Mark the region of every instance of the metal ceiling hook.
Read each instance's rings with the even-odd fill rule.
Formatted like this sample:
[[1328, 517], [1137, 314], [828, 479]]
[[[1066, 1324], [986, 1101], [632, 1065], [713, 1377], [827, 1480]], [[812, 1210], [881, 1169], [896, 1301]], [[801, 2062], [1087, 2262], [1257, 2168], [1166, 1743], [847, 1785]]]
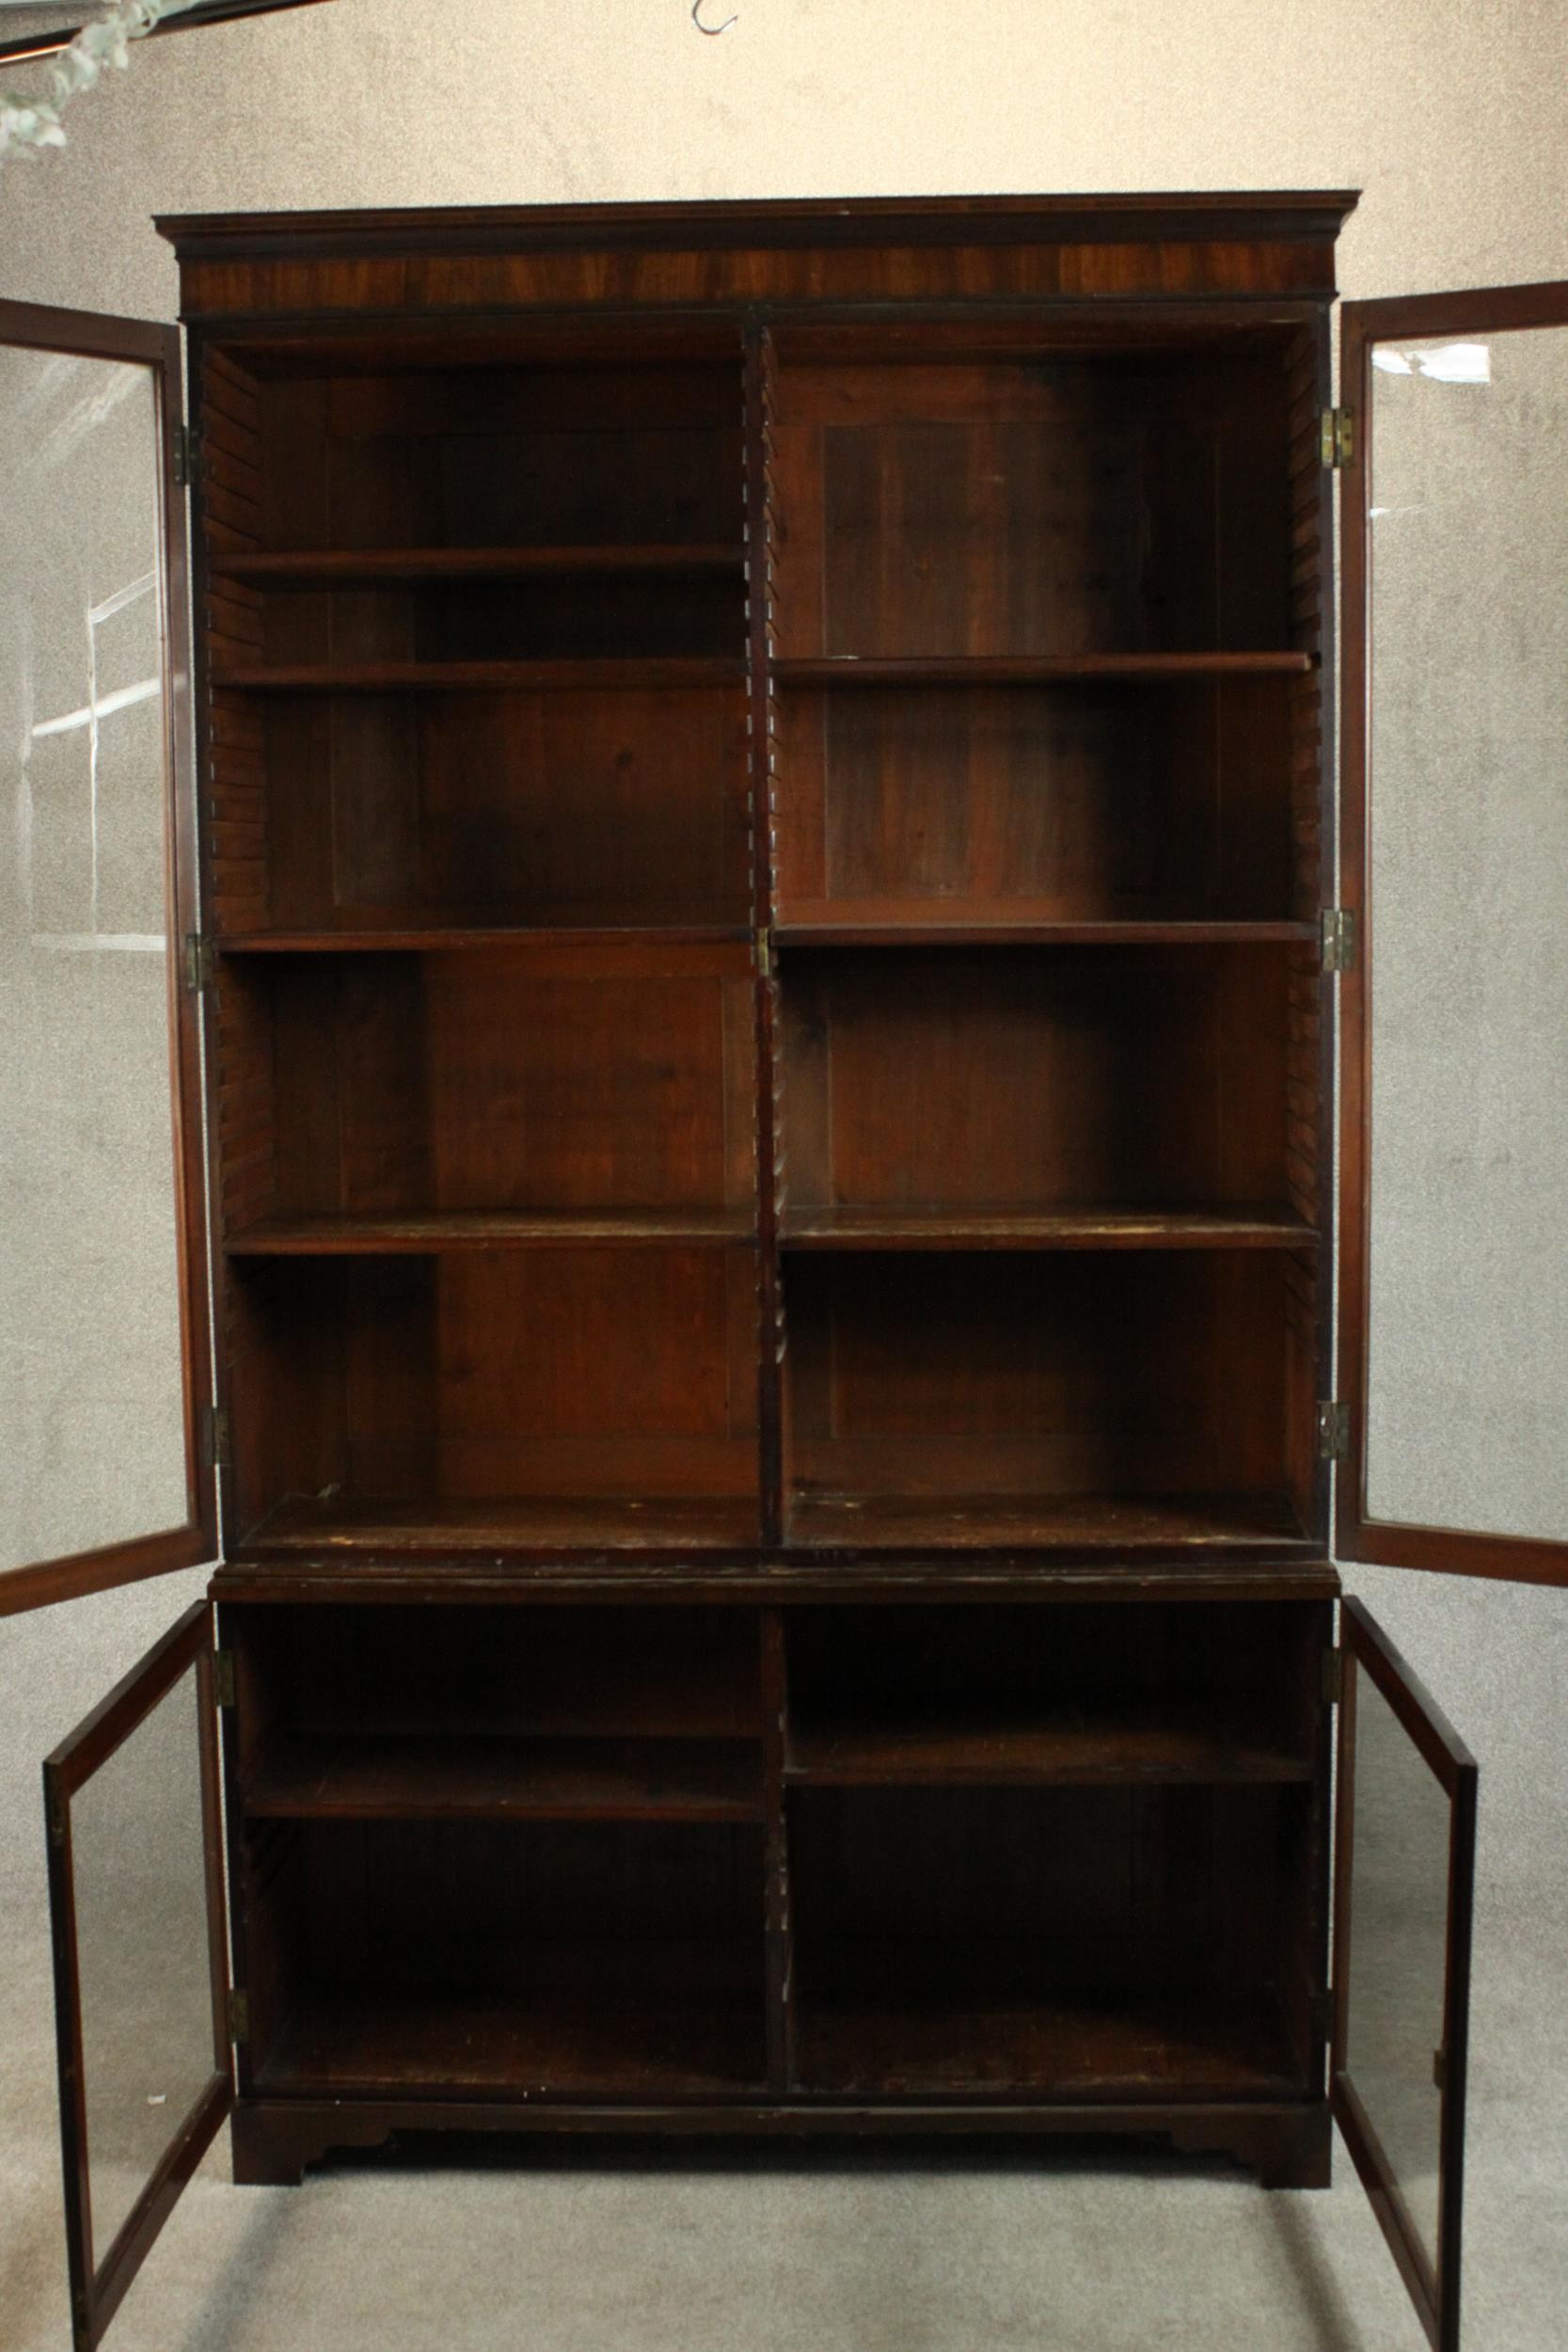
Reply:
[[698, 30], [707, 36], [716, 37], [722, 33], [738, 21], [737, 15], [732, 14], [718, 25], [710, 25], [703, 22], [701, 10], [705, 0], [692, 0], [691, 18]]

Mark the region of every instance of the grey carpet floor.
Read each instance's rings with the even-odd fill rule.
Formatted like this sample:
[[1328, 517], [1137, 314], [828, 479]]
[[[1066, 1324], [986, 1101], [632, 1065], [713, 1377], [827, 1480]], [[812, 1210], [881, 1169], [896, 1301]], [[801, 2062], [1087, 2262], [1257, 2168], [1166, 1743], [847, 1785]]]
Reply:
[[[109, 2341], [122, 2352], [1127, 2352], [1188, 2344], [1210, 2352], [1419, 2352], [1423, 2339], [1342, 2148], [1331, 2192], [1267, 2194], [1228, 2168], [1137, 2153], [830, 2152], [525, 2149], [449, 2160], [354, 2160], [315, 2173], [296, 2191], [233, 2188], [220, 2137], [121, 2311]], [[1483, 1900], [1478, 1930], [1466, 2287], [1466, 2352], [1568, 2352], [1568, 2034], [1560, 1939]], [[0, 2343], [8, 2352], [68, 2352], [70, 2334], [64, 2284], [43, 1952], [31, 1932], [8, 1945], [0, 2009]]]

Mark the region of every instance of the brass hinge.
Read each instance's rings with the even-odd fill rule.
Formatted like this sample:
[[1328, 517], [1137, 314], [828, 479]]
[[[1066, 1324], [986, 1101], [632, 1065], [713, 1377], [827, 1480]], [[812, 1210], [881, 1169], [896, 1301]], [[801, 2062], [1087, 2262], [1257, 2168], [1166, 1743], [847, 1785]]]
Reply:
[[1328, 407], [1321, 415], [1321, 449], [1323, 465], [1329, 469], [1342, 469], [1352, 461], [1354, 453], [1354, 432], [1353, 412], [1346, 407]]
[[1322, 968], [1328, 972], [1344, 972], [1354, 967], [1356, 952], [1356, 919], [1354, 912], [1337, 908], [1323, 910], [1321, 916]]
[[1350, 1447], [1350, 1420], [1348, 1406], [1337, 1400], [1320, 1401], [1317, 1417], [1318, 1436], [1318, 1455], [1321, 1460], [1337, 1462], [1348, 1458]]
[[231, 1650], [219, 1647], [214, 1654], [214, 1687], [216, 1705], [221, 1708], [233, 1708], [237, 1703], [237, 1685], [235, 1653]]
[[1337, 1646], [1329, 1646], [1323, 1652], [1323, 1694], [1324, 1703], [1331, 1706], [1341, 1702], [1344, 1687], [1344, 1650]]
[[201, 934], [193, 932], [186, 935], [184, 946], [184, 974], [186, 986], [194, 992], [199, 993], [209, 989], [214, 978], [214, 963], [211, 940]]
[[234, 2043], [247, 2042], [250, 2036], [250, 2016], [247, 1992], [238, 1987], [230, 1989], [228, 1997], [228, 2032], [230, 2041]]
[[176, 425], [174, 433], [174, 480], [177, 487], [189, 488], [193, 483], [198, 462], [197, 431], [189, 423]]
[[759, 976], [765, 980], [770, 979], [772, 968], [770, 942], [765, 930], [758, 929], [755, 934], [755, 950]]
[[65, 1843], [69, 1826], [69, 1805], [64, 1785], [54, 1769], [46, 1773], [46, 1808], [48, 1831], [51, 1843], [58, 1847]]
[[231, 1431], [228, 1410], [206, 1405], [201, 1411], [200, 1435], [200, 1456], [202, 1468], [208, 1470], [225, 1470], [231, 1467]]
[[1446, 2093], [1448, 2087], [1448, 2054], [1446, 2045], [1440, 2045], [1433, 2051], [1433, 2085], [1441, 2093]]

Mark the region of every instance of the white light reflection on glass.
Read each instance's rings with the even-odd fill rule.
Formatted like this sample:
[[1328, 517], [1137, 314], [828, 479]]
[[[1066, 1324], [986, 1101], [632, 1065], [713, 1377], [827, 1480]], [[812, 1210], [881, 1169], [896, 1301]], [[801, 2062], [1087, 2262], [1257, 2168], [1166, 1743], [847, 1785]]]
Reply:
[[1375, 347], [1371, 355], [1372, 366], [1386, 373], [1406, 375], [1418, 373], [1433, 380], [1454, 383], [1491, 383], [1491, 347], [1482, 343], [1457, 342], [1403, 352], [1387, 345]]

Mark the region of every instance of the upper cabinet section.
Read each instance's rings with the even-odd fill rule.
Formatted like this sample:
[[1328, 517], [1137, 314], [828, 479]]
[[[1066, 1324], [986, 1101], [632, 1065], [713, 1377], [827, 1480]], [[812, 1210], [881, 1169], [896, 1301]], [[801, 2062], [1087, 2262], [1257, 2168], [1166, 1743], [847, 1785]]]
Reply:
[[1345, 479], [1344, 898], [1360, 923], [1361, 953], [1345, 984], [1340, 1396], [1349, 1405], [1353, 1455], [1340, 1475], [1338, 1541], [1342, 1556], [1553, 1581], [1568, 1581], [1568, 1248], [1561, 1212], [1568, 1132], [1568, 286], [1559, 283], [1348, 306], [1343, 386], [1354, 418], [1354, 461]]
[[216, 1232], [231, 1558], [264, 1564], [697, 1556], [1004, 1552], [1046, 1570], [1066, 1557], [1292, 1565], [1323, 1550], [1328, 1487], [1316, 1437], [1326, 1331], [1323, 654], [1329, 532], [1320, 436], [1338, 197], [604, 208], [175, 222], [196, 390]]
[[201, 1409], [211, 1393], [195, 1012], [176, 948], [195, 920], [187, 737], [183, 529], [165, 489], [179, 412], [179, 339], [163, 326], [0, 303], [0, 399], [8, 450], [0, 596], [0, 1201], [7, 1239], [0, 1279], [0, 1610], [27, 1607], [213, 1556], [213, 1477], [198, 1464]]

